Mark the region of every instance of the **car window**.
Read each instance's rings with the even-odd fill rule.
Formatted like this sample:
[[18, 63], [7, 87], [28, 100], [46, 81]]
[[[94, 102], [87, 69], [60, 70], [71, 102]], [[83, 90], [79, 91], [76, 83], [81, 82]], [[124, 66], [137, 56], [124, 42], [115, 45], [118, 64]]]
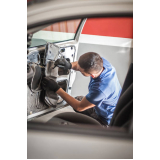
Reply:
[[77, 20], [72, 20], [64, 21], [56, 23], [53, 24], [33, 34], [31, 42], [31, 46], [29, 47], [33, 47], [46, 44], [48, 42], [60, 42], [64, 41], [73, 40], [74, 38], [81, 21], [81, 19], [75, 19]]

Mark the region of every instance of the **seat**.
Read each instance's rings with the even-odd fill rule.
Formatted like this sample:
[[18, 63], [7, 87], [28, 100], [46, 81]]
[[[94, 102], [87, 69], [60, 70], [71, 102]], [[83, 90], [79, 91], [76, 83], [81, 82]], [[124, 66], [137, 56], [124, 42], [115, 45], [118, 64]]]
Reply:
[[133, 63], [131, 63], [125, 80], [123, 85], [120, 97], [117, 104], [112, 118], [110, 124], [110, 126], [123, 127], [127, 128], [131, 126], [132, 126], [133, 120]]
[[79, 125], [96, 125], [101, 126], [101, 125], [98, 121], [93, 118], [90, 117], [86, 115], [80, 114], [82, 113], [70, 112], [66, 112], [58, 114], [57, 115], [50, 119], [47, 123], [54, 122], [55, 117], [57, 120], [57, 117], [60, 121], [64, 121], [68, 122], [68, 124], [70, 123], [74, 124], [72, 123]]

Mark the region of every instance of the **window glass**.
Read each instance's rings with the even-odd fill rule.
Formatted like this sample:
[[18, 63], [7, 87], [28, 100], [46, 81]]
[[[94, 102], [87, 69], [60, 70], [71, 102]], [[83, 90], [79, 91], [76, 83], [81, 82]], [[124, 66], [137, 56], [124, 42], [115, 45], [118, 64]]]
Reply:
[[34, 32], [31, 42], [31, 46], [29, 47], [32, 47], [46, 44], [48, 42], [58, 42], [70, 40], [73, 40], [77, 31], [79, 25], [81, 21], [81, 19], [77, 19], [75, 20], [64, 21], [56, 23], [55, 23], [35, 33]]

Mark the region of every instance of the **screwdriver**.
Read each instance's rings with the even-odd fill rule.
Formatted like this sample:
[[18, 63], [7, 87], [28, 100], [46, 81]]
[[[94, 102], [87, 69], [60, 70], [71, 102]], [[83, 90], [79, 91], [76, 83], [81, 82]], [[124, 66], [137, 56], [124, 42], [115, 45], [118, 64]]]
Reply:
[[58, 66], [60, 68], [64, 68], [64, 66], [60, 65], [56, 65], [51, 69], [53, 69]]

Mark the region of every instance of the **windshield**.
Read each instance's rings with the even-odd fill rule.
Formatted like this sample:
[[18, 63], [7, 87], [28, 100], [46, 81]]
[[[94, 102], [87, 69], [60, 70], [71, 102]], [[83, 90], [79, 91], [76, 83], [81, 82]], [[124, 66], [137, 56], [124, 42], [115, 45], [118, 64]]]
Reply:
[[72, 20], [64, 21], [56, 23], [53, 24], [33, 34], [31, 42], [31, 46], [29, 47], [33, 47], [43, 45], [47, 43], [48, 42], [60, 42], [64, 41], [73, 40], [77, 31], [79, 25], [81, 21], [81, 19], [75, 19], [77, 20]]

